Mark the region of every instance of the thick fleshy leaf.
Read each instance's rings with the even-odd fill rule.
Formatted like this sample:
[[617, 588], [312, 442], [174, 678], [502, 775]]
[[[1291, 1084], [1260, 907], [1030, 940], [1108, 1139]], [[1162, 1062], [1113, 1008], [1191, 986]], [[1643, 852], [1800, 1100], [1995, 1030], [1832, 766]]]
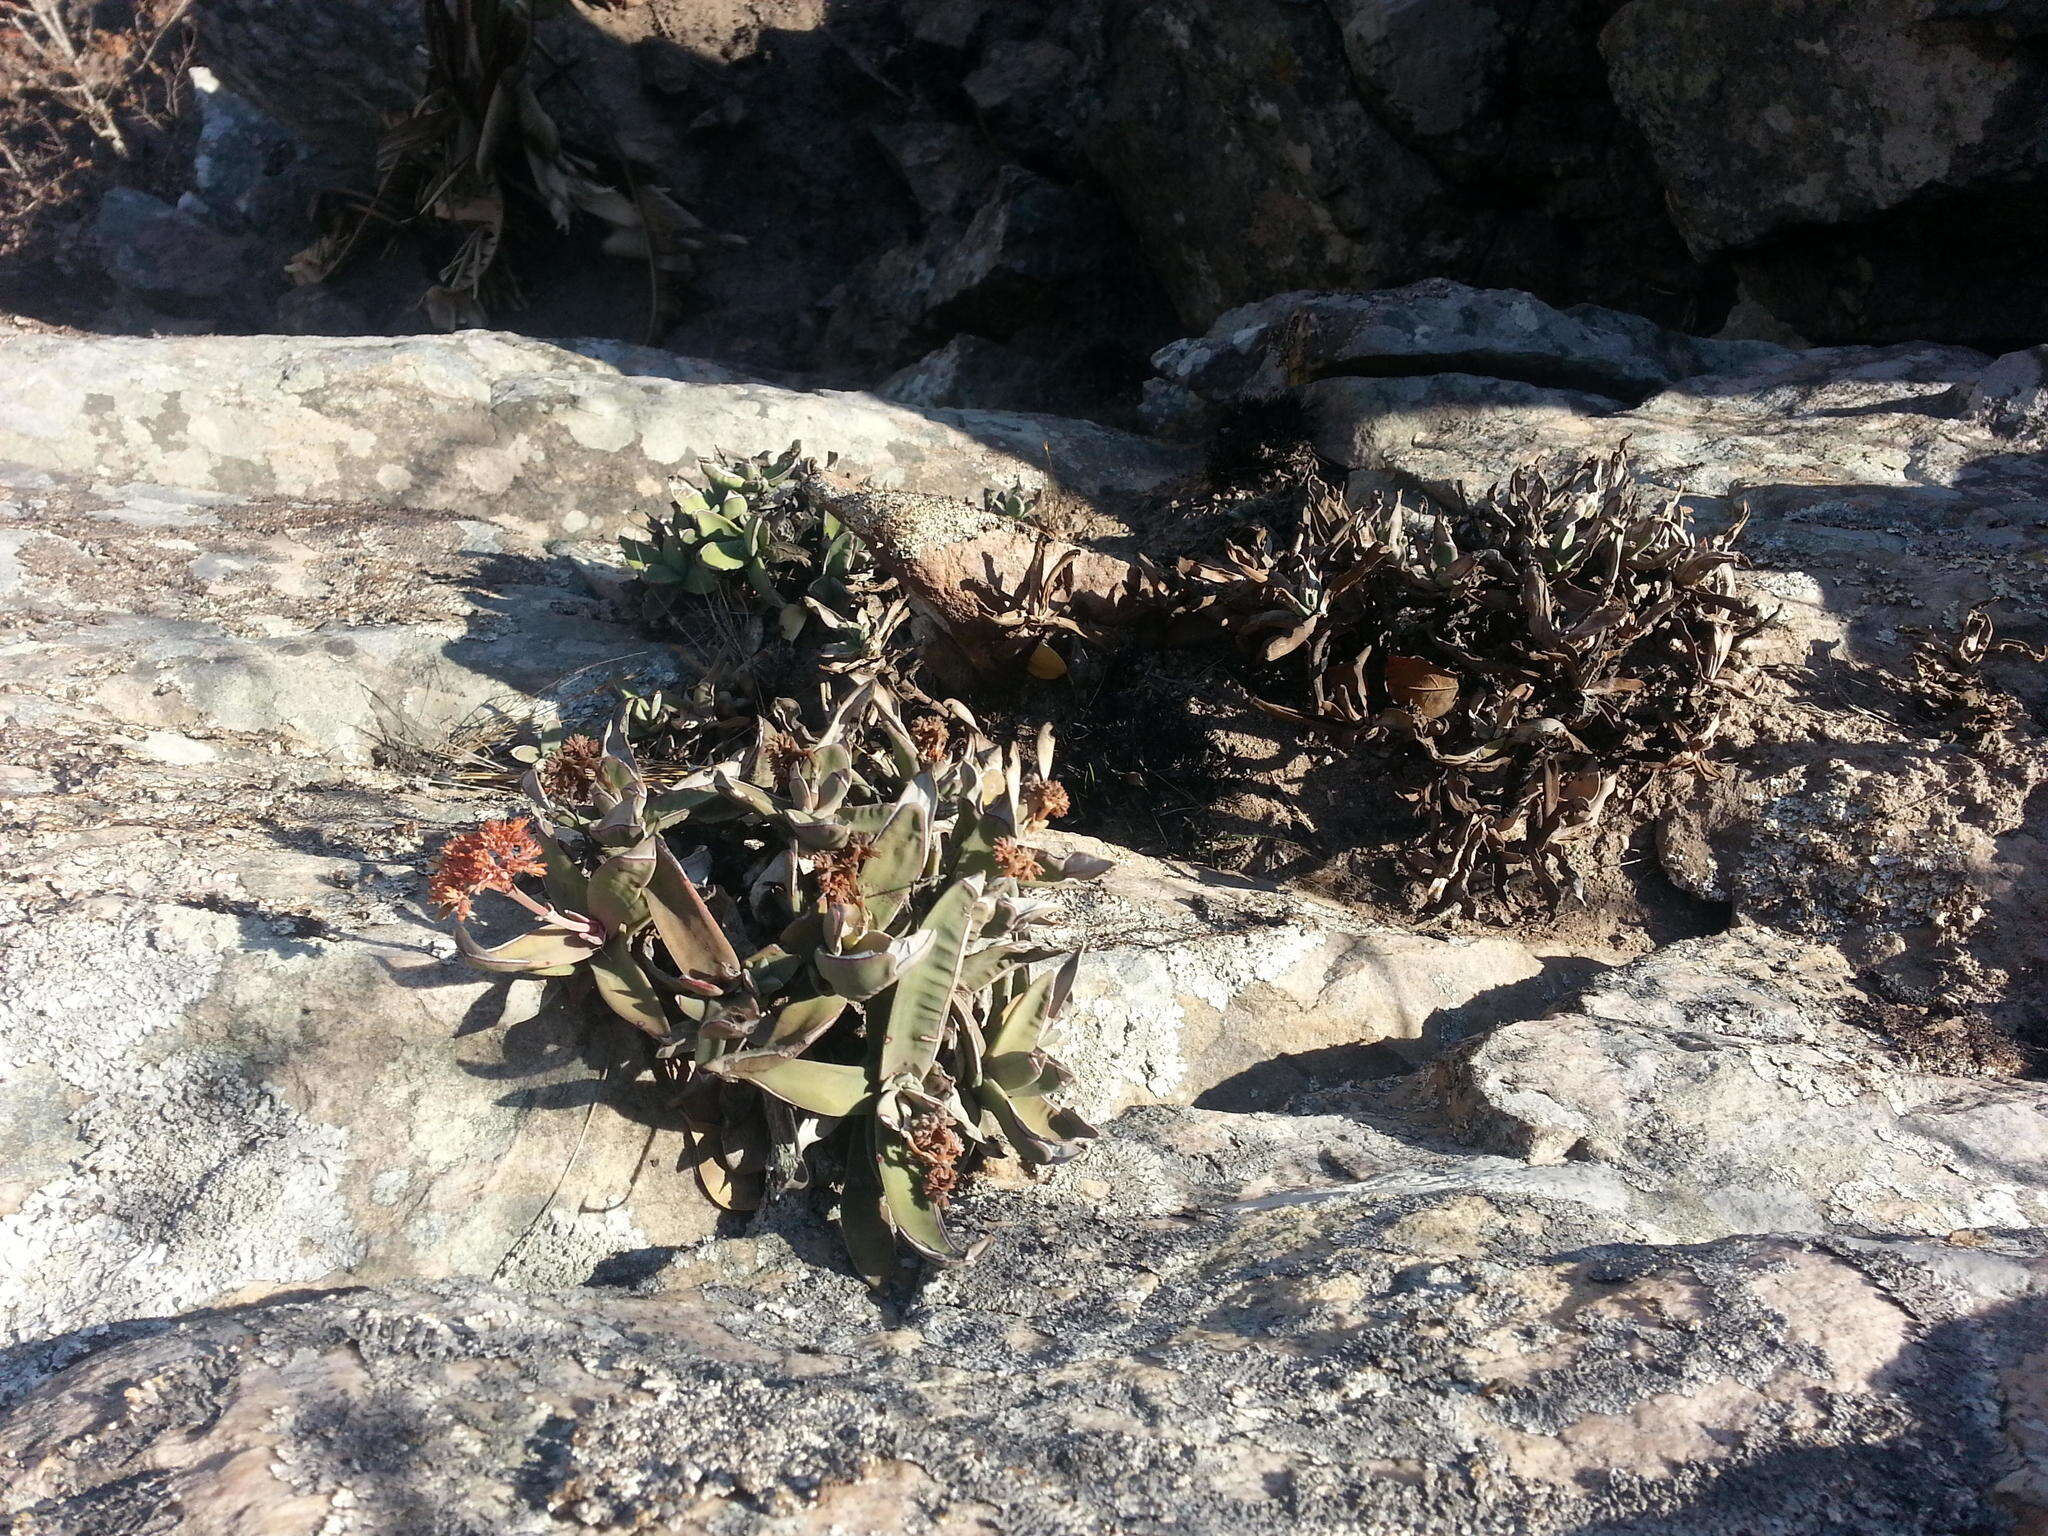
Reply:
[[1047, 1017], [1047, 1006], [1058, 972], [1049, 968], [1008, 1005], [996, 1030], [992, 1032], [988, 1043], [991, 1057], [1028, 1054], [1038, 1049], [1042, 1030]]
[[708, 540], [696, 547], [696, 556], [704, 565], [716, 571], [731, 572], [744, 569], [748, 556], [745, 546], [735, 541]]
[[760, 815], [773, 816], [783, 809], [777, 799], [762, 788], [736, 777], [726, 769], [720, 768], [714, 772], [713, 781], [719, 793]]
[[1013, 1098], [1040, 1097], [1064, 1085], [1069, 1075], [1042, 1053], [1011, 1052], [988, 1057], [983, 1064], [983, 1077]]
[[615, 938], [589, 960], [601, 997], [616, 1015], [658, 1039], [666, 1039], [670, 1032], [659, 994], [642, 968], [630, 952], [624, 938]]
[[941, 895], [923, 925], [936, 935], [926, 954], [904, 972], [895, 989], [880, 1056], [880, 1080], [887, 1085], [901, 1080], [921, 1083], [930, 1070], [942, 1042], [965, 953], [979, 930], [982, 893], [979, 879], [958, 881]]
[[841, 999], [860, 1002], [875, 996], [893, 984], [903, 969], [904, 959], [886, 947], [835, 953], [820, 950], [812, 959], [820, 980]]
[[676, 857], [658, 837], [654, 839], [656, 864], [646, 893], [647, 909], [656, 931], [674, 964], [686, 974], [728, 983], [739, 978], [741, 968], [736, 953]]
[[801, 967], [804, 957], [790, 952], [780, 945], [769, 945], [747, 957], [742, 967], [753, 990], [762, 997], [774, 997], [780, 993]]
[[959, 976], [959, 990], [963, 995], [974, 996], [986, 990], [1017, 963], [1018, 946], [1006, 943], [993, 943], [965, 957]]
[[798, 846], [808, 851], [826, 851], [841, 848], [850, 840], [851, 833], [846, 826], [832, 818], [790, 809], [779, 818], [789, 831]]
[[546, 867], [544, 885], [551, 901], [562, 909], [579, 912], [587, 909], [587, 877], [565, 851], [551, 829], [545, 826], [537, 826], [533, 835], [541, 848]]
[[685, 786], [652, 797], [648, 800], [645, 813], [648, 824], [656, 830], [661, 830], [720, 798], [717, 791], [708, 787]]
[[578, 964], [589, 959], [596, 952], [588, 937], [570, 930], [548, 925], [489, 949], [475, 943], [466, 926], [458, 923], [455, 930], [458, 949], [466, 960], [481, 969], [502, 975], [567, 974]]
[[954, 834], [948, 841], [954, 857], [952, 873], [958, 878], [977, 875], [986, 877], [995, 874], [994, 845], [999, 838], [1011, 836], [1014, 830], [995, 812], [985, 813], [975, 805], [963, 803]]
[[726, 1165], [723, 1136], [717, 1122], [692, 1122], [685, 1124], [685, 1162], [692, 1170], [706, 1198], [724, 1210], [750, 1211], [759, 1208], [765, 1194], [764, 1181], [759, 1173], [734, 1174]]
[[1083, 1142], [1100, 1134], [1074, 1111], [1054, 1108], [1045, 1098], [1032, 1096], [1012, 1097], [986, 1079], [977, 1091], [978, 1099], [994, 1116], [1005, 1137], [1024, 1161], [1034, 1166], [1063, 1163], [1080, 1154]]
[[895, 1229], [889, 1221], [879, 1184], [856, 1188], [850, 1181], [841, 1195], [839, 1222], [850, 1262], [856, 1274], [870, 1286], [878, 1288], [888, 1283], [898, 1265], [898, 1252]]
[[854, 1271], [871, 1286], [881, 1287], [900, 1267], [896, 1234], [884, 1200], [875, 1137], [879, 1126], [871, 1117], [855, 1122], [846, 1155], [846, 1168], [839, 1215], [841, 1230]]
[[928, 816], [923, 802], [913, 799], [902, 802], [870, 844], [872, 855], [860, 869], [859, 881], [872, 927], [885, 930], [902, 909], [924, 868], [928, 835]]
[[1042, 860], [1043, 882], [1063, 880], [1089, 880], [1098, 878], [1114, 867], [1111, 861], [1092, 854], [1076, 850], [1056, 859]]
[[857, 1113], [872, 1103], [873, 1095], [866, 1070], [858, 1067], [806, 1060], [775, 1051], [742, 1051], [725, 1056], [707, 1065], [707, 1070], [732, 1080], [749, 1082], [806, 1112], [838, 1118]]
[[874, 1127], [877, 1154], [876, 1160], [887, 1217], [900, 1239], [928, 1258], [943, 1262], [957, 1261], [967, 1256], [952, 1242], [937, 1208], [922, 1191], [922, 1171], [909, 1156], [907, 1142], [892, 1128], [878, 1121]]
[[645, 927], [650, 919], [647, 891], [657, 865], [657, 837], [650, 836], [607, 858], [590, 878], [587, 896], [589, 912], [611, 935], [630, 935]]
[[848, 1001], [844, 997], [827, 995], [786, 1004], [768, 1019], [766, 1035], [760, 1048], [791, 1056], [799, 1055], [828, 1031], [844, 1013]]

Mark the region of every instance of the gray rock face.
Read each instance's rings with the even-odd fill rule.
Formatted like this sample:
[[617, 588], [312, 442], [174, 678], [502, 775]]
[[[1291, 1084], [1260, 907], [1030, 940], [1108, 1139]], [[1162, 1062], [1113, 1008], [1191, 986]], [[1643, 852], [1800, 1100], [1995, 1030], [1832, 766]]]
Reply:
[[1228, 1211], [1176, 1221], [1040, 1222], [1012, 1229], [976, 1270], [928, 1289], [901, 1318], [791, 1265], [777, 1241], [749, 1268], [656, 1303], [590, 1295], [532, 1299], [462, 1287], [350, 1293], [202, 1318], [101, 1348], [25, 1399], [0, 1430], [0, 1455], [16, 1464], [0, 1508], [55, 1534], [204, 1527], [231, 1508], [241, 1532], [446, 1532], [661, 1529], [767, 1533], [903, 1530], [1253, 1532], [1859, 1531], [1935, 1535], [2037, 1517], [2043, 1465], [2032, 1428], [2045, 1290], [2039, 1245], [1737, 1239], [1681, 1250], [1598, 1243], [1601, 1223], [1570, 1203], [1535, 1195], [1410, 1193]]
[[[0, 882], [0, 1236], [11, 1258], [0, 1285], [0, 1346], [94, 1323], [213, 1304], [276, 1285], [457, 1275], [556, 1286], [707, 1235], [713, 1214], [678, 1173], [679, 1129], [576, 996], [490, 981], [462, 964], [423, 905], [422, 860], [442, 833], [504, 807], [507, 788], [463, 791], [463, 752], [530, 721], [592, 720], [613, 680], [666, 683], [676, 675], [669, 651], [612, 621], [573, 560], [493, 523], [127, 487], [99, 491], [27, 475], [4, 529], [15, 565], [5, 659], [9, 870]], [[1452, 941], [1372, 928], [1342, 909], [1106, 851], [1124, 860], [1109, 881], [1069, 895], [1062, 919], [1094, 953], [1067, 1019], [1068, 1053], [1088, 1078], [1087, 1113], [1194, 1098], [1286, 1054], [1424, 1039], [1475, 997], [1539, 973], [1542, 962], [1512, 940]]]
[[1204, 337], [1175, 342], [1153, 359], [1162, 377], [1218, 404], [1268, 397], [1331, 376], [1464, 374], [1599, 394], [1633, 402], [1677, 380], [1764, 362], [1784, 353], [1767, 343], [1720, 342], [1681, 335], [1632, 316], [1590, 305], [1563, 311], [1523, 292], [1480, 289], [1446, 279], [1430, 279], [1402, 288], [1373, 292], [1284, 293], [1223, 314]]
[[2048, 282], [2010, 268], [1999, 249], [2038, 237], [2039, 215], [2029, 211], [2048, 172], [2044, 143], [2044, 67], [2012, 8], [1931, 4], [1924, 0], [1635, 0], [1618, 11], [1602, 37], [1617, 100], [1648, 138], [1681, 228], [1700, 255], [1733, 254], [1746, 282], [1777, 316], [1817, 340], [2032, 339], [2048, 326]]
[[1871, 1034], [1839, 1017], [1851, 990], [1849, 969], [1834, 951], [1784, 942], [1765, 931], [1741, 930], [1718, 938], [1675, 945], [1597, 985], [1568, 1015], [1502, 1027], [1444, 1069], [1455, 1112], [1478, 1143], [1541, 1165], [1577, 1160], [1609, 1167], [1650, 1199], [1673, 1233], [1742, 1231], [1806, 1234], [1847, 1231], [1944, 1237], [1962, 1229], [2048, 1226], [2048, 1096], [2040, 1086], [1972, 1083], [1902, 1074]]
[[[1946, 998], [1988, 1016], [2046, 959], [2027, 799], [2048, 758], [2024, 729], [1986, 746], [1877, 687], [1927, 621], [1993, 592], [2021, 630], [2048, 609], [2030, 563], [2039, 360], [1944, 349], [1716, 350], [1619, 316], [1444, 289], [1328, 308], [1307, 397], [1346, 462], [1411, 491], [1506, 472], [1530, 447], [1639, 445], [1644, 479], [1716, 515], [1753, 500], [1754, 583], [1783, 602], [1728, 724], [1728, 771], [1667, 818], [1656, 851], [1674, 881], [1734, 924], [1612, 970], [1590, 955], [1392, 930], [1298, 893], [1130, 855], [1100, 886], [1063, 889], [1056, 923], [1091, 947], [1060, 1046], [1109, 1134], [1081, 1160], [1035, 1180], [997, 1170], [951, 1209], [983, 1256], [872, 1295], [844, 1269], [827, 1209], [799, 1196], [742, 1228], [718, 1222], [675, 1168], [678, 1128], [574, 996], [478, 978], [421, 909], [421, 858], [440, 832], [507, 804], [462, 751], [525, 718], [579, 718], [613, 675], [664, 676], [675, 663], [614, 619], [601, 543], [567, 544], [564, 507], [623, 510], [675, 445], [778, 446], [794, 436], [926, 494], [866, 500], [978, 527], [967, 482], [1006, 483], [1049, 442], [1070, 483], [1140, 490], [1184, 461], [1143, 441], [1042, 418], [955, 414], [948, 429], [868, 399], [783, 392], [639, 348], [564, 350], [484, 335], [404, 343], [35, 341], [1, 385], [0, 455], [36, 461], [0, 480], [0, 838], [0, 1518], [58, 1534], [713, 1532], [1095, 1532], [1952, 1536], [2048, 1523], [2048, 1085], [1954, 1075], [1960, 1059], [1895, 1043], [1878, 1003]], [[1172, 354], [1188, 398], [1214, 409], [1294, 379], [1285, 311]]]
[[[1534, 6], [1486, 0], [1349, 0], [1321, 8], [1271, 0], [1176, 0], [1136, 9], [1106, 6], [1088, 41], [1101, 59], [1101, 107], [1080, 130], [1089, 162], [1112, 188], [1186, 323], [1203, 327], [1227, 310], [1287, 289], [1386, 286], [1439, 274], [1652, 310], [1695, 281], [1671, 230], [1639, 141], [1617, 120], [1594, 43], [1602, 7], [1547, 0]], [[1511, 208], [1488, 189], [1506, 183], [1520, 190]]]
[[1179, 471], [1185, 457], [1107, 427], [988, 412], [916, 412], [857, 393], [791, 391], [756, 382], [679, 382], [670, 356], [602, 342], [588, 355], [509, 335], [474, 331], [457, 336], [342, 340], [243, 336], [102, 342], [35, 335], [0, 337], [0, 459], [66, 473], [243, 495], [359, 499], [494, 519], [545, 535], [617, 532], [663, 495], [669, 478], [715, 452], [779, 451], [794, 439], [827, 445], [868, 467], [879, 483], [944, 494], [975, 495], [987, 484], [1059, 485], [1081, 496], [1154, 484]]

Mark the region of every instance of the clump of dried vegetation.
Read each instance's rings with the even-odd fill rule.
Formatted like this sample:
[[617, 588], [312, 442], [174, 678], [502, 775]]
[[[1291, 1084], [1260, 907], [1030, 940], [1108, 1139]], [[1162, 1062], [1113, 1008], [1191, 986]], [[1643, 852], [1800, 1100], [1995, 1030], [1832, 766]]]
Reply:
[[1258, 709], [1346, 751], [1416, 769], [1408, 794], [1424, 814], [1427, 833], [1405, 862], [1424, 907], [1472, 912], [1525, 876], [1550, 900], [1583, 890], [1574, 856], [1605, 818], [1655, 774], [1703, 766], [1719, 725], [1736, 646], [1767, 621], [1733, 583], [1740, 525], [1705, 535], [1680, 504], [1644, 505], [1621, 453], [1558, 470], [1532, 465], [1465, 507], [1420, 513], [1394, 498], [1357, 506], [1315, 483], [1285, 544], [1258, 526], [1220, 558], [1183, 562], [1185, 618], [1223, 630], [1256, 668], [1249, 680]]
[[1980, 742], [2011, 730], [2026, 718], [2026, 708], [2015, 695], [1986, 676], [1985, 666], [1993, 657], [2016, 656], [2037, 664], [2048, 661], [2048, 648], [2036, 648], [1998, 636], [1995, 621], [1982, 605], [1967, 612], [1956, 634], [1946, 636], [1924, 635], [1914, 648], [1912, 688], [1920, 704], [1950, 737]]
[[[1035, 837], [1070, 804], [1054, 773], [1052, 731], [999, 744], [962, 702], [929, 697], [915, 682], [916, 653], [898, 637], [903, 604], [872, 576], [852, 583], [846, 534], [812, 525], [798, 450], [778, 459], [704, 465], [702, 486], [680, 486], [673, 541], [655, 536], [628, 546], [653, 594], [672, 587], [760, 611], [788, 641], [804, 636], [805, 699], [768, 696], [759, 675], [707, 676], [679, 697], [627, 697], [602, 741], [580, 735], [527, 750], [529, 814], [456, 836], [437, 858], [432, 889], [470, 962], [493, 973], [560, 978], [586, 974], [607, 1011], [643, 1036], [646, 1068], [673, 1089], [698, 1183], [716, 1203], [739, 1210], [820, 1180], [836, 1188], [842, 1232], [857, 1270], [879, 1284], [896, 1268], [900, 1245], [934, 1260], [965, 1257], [943, 1214], [963, 1179], [995, 1155], [1038, 1168], [1072, 1158], [1096, 1132], [1058, 1099], [1069, 1078], [1045, 1044], [1075, 979], [1076, 956], [1045, 945], [1035, 933], [1049, 886], [1103, 874], [1104, 860], [1038, 847]], [[527, 932], [487, 948], [465, 926], [482, 892], [500, 892], [536, 920]]]
[[98, 0], [0, 0], [0, 259], [28, 253], [55, 214], [78, 207], [94, 183], [117, 180], [162, 138], [179, 110], [192, 46], [191, 0], [139, 0], [115, 5]]
[[420, 0], [426, 58], [425, 90], [413, 108], [386, 121], [377, 151], [378, 186], [367, 196], [352, 198], [316, 241], [288, 262], [287, 273], [300, 286], [323, 282], [374, 238], [424, 226], [451, 234], [454, 249], [421, 302], [433, 323], [448, 330], [485, 325], [490, 310], [522, 303], [519, 280], [502, 258], [507, 242], [537, 220], [566, 231], [579, 213], [605, 227], [604, 253], [646, 263], [650, 283], [649, 331], [658, 330], [666, 278], [690, 272], [694, 254], [719, 239], [663, 189], [636, 176], [622, 155], [606, 171], [592, 158], [565, 147], [559, 128], [535, 92], [536, 62], [540, 57], [533, 0]]

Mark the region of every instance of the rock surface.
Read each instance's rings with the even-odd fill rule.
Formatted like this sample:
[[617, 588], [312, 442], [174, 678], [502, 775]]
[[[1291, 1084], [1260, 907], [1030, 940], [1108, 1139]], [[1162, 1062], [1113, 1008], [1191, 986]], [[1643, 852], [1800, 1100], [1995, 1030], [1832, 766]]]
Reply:
[[[8, 874], [0, 882], [0, 1238], [11, 1258], [0, 1286], [0, 1344], [36, 1339], [68, 1326], [207, 1305], [275, 1286], [457, 1274], [534, 1285], [567, 1285], [709, 1233], [713, 1214], [675, 1172], [680, 1129], [574, 998], [472, 972], [425, 909], [420, 863], [437, 836], [505, 805], [509, 788], [465, 788], [465, 752], [529, 723], [600, 717], [612, 681], [669, 682], [679, 659], [612, 620], [571, 558], [504, 525], [421, 513], [72, 483], [17, 470], [0, 537], [13, 562], [6, 672]], [[1187, 1102], [1281, 1056], [1441, 1034], [1473, 998], [1537, 975], [1543, 962], [1512, 940], [1453, 941], [1372, 928], [1341, 909], [1109, 851], [1124, 863], [1106, 883], [1069, 895], [1062, 920], [1095, 954], [1067, 1018], [1068, 1052], [1089, 1083], [1086, 1112], [1106, 1116], [1134, 1103]]]
[[[718, 1223], [674, 1169], [676, 1128], [571, 996], [477, 979], [421, 910], [421, 854], [439, 833], [507, 800], [463, 752], [517, 722], [601, 708], [603, 680], [687, 666], [617, 621], [598, 534], [701, 436], [736, 451], [805, 440], [921, 494], [873, 498], [906, 549], [990, 533], [966, 492], [1018, 478], [1042, 439], [1078, 518], [1177, 473], [1187, 456], [1095, 427], [957, 412], [946, 427], [866, 398], [789, 392], [644, 349], [565, 350], [488, 335], [388, 343], [23, 341], [0, 438], [0, 561], [5, 871], [0, 900], [0, 1517], [43, 1532], [517, 1532], [559, 1530], [1125, 1532], [1992, 1533], [2047, 1523], [2048, 1085], [1990, 1075], [1984, 1042], [2023, 1024], [2047, 926], [2026, 804], [2048, 761], [2030, 728], [1972, 735], [1949, 702], [1902, 692], [1914, 636], [1988, 594], [2017, 634], [2037, 622], [2039, 359], [1931, 347], [1809, 352], [1701, 343], [1622, 316], [1429, 285], [1320, 307], [1304, 330], [1285, 303], [1170, 355], [1176, 389], [1216, 410], [1300, 387], [1335, 458], [1414, 496], [1505, 471], [1533, 445], [1593, 451], [1634, 436], [1644, 481], [1719, 516], [1753, 503], [1754, 584], [1784, 602], [1729, 724], [1730, 769], [1667, 820], [1656, 855], [1729, 928], [1635, 960], [1392, 930], [1298, 893], [1135, 855], [1056, 914], [1092, 951], [1060, 1044], [1110, 1134], [1049, 1177], [984, 1179], [952, 1211], [985, 1253], [872, 1294], [845, 1270], [825, 1208], [799, 1196], [746, 1226]], [[425, 451], [440, 432], [517, 461], [502, 484]], [[1961, 1031], [1903, 1036], [1886, 1008], [1947, 1002]]]
[[22, 1469], [0, 1493], [0, 1508], [54, 1534], [143, 1530], [149, 1520], [250, 1531], [716, 1530], [743, 1533], [893, 1530], [1244, 1532], [1876, 1531], [1932, 1535], [2040, 1519], [2043, 1475], [2037, 1383], [2047, 1270], [2037, 1242], [1737, 1239], [1678, 1249], [1613, 1242], [1599, 1216], [1568, 1195], [1528, 1188], [1401, 1190], [1088, 1223], [1058, 1204], [1009, 1230], [978, 1267], [930, 1287], [900, 1316], [802, 1265], [773, 1237], [678, 1295], [651, 1302], [590, 1295], [532, 1299], [465, 1286], [345, 1293], [152, 1326], [87, 1356], [23, 1400], [0, 1430], [0, 1454]]
[[2048, 282], [2006, 268], [2000, 250], [2039, 237], [2038, 195], [2048, 168], [2043, 149], [2045, 69], [2037, 46], [2040, 18], [2023, 5], [1957, 5], [1918, 0], [1634, 0], [1617, 12], [1601, 37], [1617, 100], [1648, 139], [1680, 227], [1698, 256], [1732, 256], [1753, 294], [1794, 329], [1822, 341], [1893, 341], [1931, 337], [1994, 344], [2036, 339], [2048, 325]]
[[507, 521], [541, 534], [614, 533], [662, 496], [670, 476], [694, 469], [699, 456], [779, 451], [794, 440], [835, 447], [883, 485], [967, 497], [992, 484], [1058, 485], [1082, 497], [1154, 484], [1179, 470], [1184, 459], [1144, 440], [1093, 424], [987, 412], [913, 411], [855, 393], [791, 391], [697, 365], [680, 379], [673, 356], [598, 342], [580, 352], [505, 334], [473, 332], [447, 338], [352, 339], [240, 337], [105, 341], [39, 335], [0, 337], [0, 459], [65, 473], [244, 495], [375, 501]]

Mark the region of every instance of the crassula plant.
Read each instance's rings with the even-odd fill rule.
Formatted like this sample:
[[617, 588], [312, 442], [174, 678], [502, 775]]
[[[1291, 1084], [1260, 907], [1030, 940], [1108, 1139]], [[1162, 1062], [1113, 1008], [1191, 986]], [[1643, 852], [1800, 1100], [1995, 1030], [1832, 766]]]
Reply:
[[[572, 737], [524, 775], [532, 814], [458, 834], [441, 851], [431, 887], [470, 963], [495, 973], [552, 979], [587, 972], [604, 1007], [647, 1038], [647, 1068], [674, 1088], [696, 1177], [715, 1202], [740, 1210], [823, 1176], [837, 1182], [841, 1225], [856, 1269], [877, 1283], [894, 1269], [901, 1245], [935, 1260], [965, 1257], [943, 1217], [951, 1194], [982, 1159], [1003, 1154], [1040, 1167], [1074, 1157], [1095, 1130], [1058, 1100], [1070, 1077], [1046, 1050], [1047, 1034], [1069, 996], [1078, 959], [1033, 937], [1049, 885], [1101, 875], [1108, 864], [1087, 854], [1052, 854], [1032, 840], [1069, 802], [1052, 773], [1052, 734], [1043, 730], [1031, 750], [996, 745], [962, 704], [919, 699], [913, 714], [882, 675], [842, 677], [810, 725], [794, 703], [779, 699], [756, 717], [737, 749], [652, 784], [634, 754], [625, 707], [604, 738]], [[477, 897], [496, 891], [534, 918], [528, 932], [487, 947], [467, 927]]]

